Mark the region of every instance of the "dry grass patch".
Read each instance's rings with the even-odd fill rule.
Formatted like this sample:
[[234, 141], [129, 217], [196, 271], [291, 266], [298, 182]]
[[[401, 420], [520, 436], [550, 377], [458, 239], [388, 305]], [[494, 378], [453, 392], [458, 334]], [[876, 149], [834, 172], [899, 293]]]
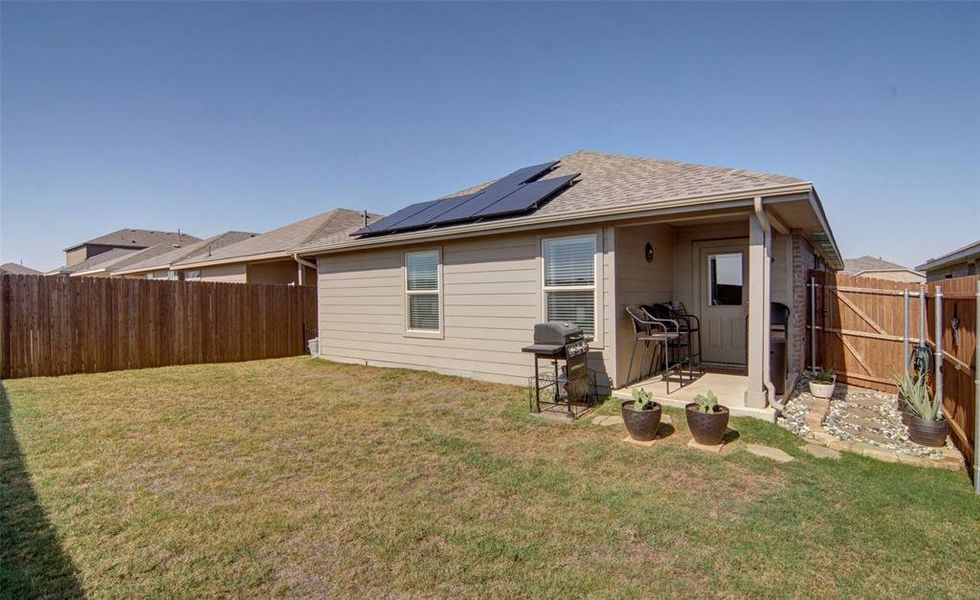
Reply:
[[776, 445], [798, 458], [783, 466], [740, 451], [713, 457], [684, 447], [688, 437], [682, 412], [672, 412], [675, 435], [647, 450], [622, 444], [623, 429], [542, 422], [528, 417], [525, 390], [420, 372], [364, 368], [300, 359], [194, 366], [6, 382], [0, 413], [3, 440], [2, 535], [0, 597], [96, 595], [101, 596], [460, 597], [841, 596], [912, 595], [962, 597], [975, 591], [978, 581], [968, 557], [980, 551], [980, 511], [963, 476], [846, 456], [842, 461], [819, 461], [797, 450], [797, 441], [781, 429], [756, 421], [734, 420], [744, 441]]

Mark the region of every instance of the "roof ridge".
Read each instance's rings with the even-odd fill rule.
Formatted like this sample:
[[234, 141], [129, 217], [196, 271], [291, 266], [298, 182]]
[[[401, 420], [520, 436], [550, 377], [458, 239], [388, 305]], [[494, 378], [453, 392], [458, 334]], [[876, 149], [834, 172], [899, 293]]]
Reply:
[[803, 183], [807, 181], [794, 176], [764, 171], [758, 171], [731, 166], [710, 164], [655, 157], [631, 155], [586, 149], [582, 149], [561, 157], [559, 161], [578, 155], [589, 155], [622, 159], [641, 162], [654, 162], [663, 164], [690, 167], [715, 169], [727, 172], [736, 176], [746, 176], [791, 178]]

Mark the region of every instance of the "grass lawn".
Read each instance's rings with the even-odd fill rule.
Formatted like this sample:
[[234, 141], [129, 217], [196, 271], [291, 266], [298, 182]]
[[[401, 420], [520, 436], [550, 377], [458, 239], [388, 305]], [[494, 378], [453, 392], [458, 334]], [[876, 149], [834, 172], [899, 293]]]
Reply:
[[[623, 444], [624, 429], [542, 422], [528, 416], [525, 390], [420, 372], [374, 369], [301, 358], [6, 381], [0, 409], [0, 595], [5, 598], [91, 596], [544, 597], [973, 597], [980, 588], [980, 505], [965, 475], [886, 463], [847, 454], [839, 461], [813, 459], [799, 450], [800, 441], [774, 425], [733, 418], [740, 440], [777, 446], [797, 458], [781, 465], [737, 449], [724, 456], [710, 456], [684, 446], [689, 439], [682, 413], [668, 411], [678, 431], [649, 450]], [[600, 412], [615, 412], [612, 400]]]

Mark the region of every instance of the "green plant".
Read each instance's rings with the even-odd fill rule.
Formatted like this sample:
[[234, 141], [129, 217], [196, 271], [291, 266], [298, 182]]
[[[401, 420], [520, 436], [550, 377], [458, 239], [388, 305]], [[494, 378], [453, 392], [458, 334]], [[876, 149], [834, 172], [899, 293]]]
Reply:
[[834, 382], [834, 375], [833, 371], [825, 368], [822, 368], [812, 371], [812, 380], [818, 383], [825, 384], [829, 384]]
[[718, 399], [711, 389], [705, 394], [698, 394], [692, 401], [697, 404], [700, 410], [706, 413], [714, 412], [715, 409], [718, 404]]
[[915, 413], [919, 417], [928, 421], [940, 421], [942, 418], [941, 410], [942, 402], [942, 398], [931, 398], [931, 392], [927, 384], [925, 376], [920, 376], [916, 384], [909, 389], [905, 396], [905, 400]]
[[927, 376], [924, 372], [920, 374], [906, 373], [902, 375], [894, 375], [893, 378], [898, 389], [899, 396], [907, 402], [909, 397], [919, 394], [920, 390], [927, 387]]
[[637, 388], [632, 391], [632, 395], [634, 402], [634, 410], [645, 410], [652, 409], [655, 403], [654, 403], [652, 394], [646, 390]]

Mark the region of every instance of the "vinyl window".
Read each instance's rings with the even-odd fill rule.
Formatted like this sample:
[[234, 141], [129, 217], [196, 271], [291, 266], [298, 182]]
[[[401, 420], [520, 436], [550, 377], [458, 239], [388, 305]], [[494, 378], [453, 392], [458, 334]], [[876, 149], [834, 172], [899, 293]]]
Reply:
[[585, 334], [594, 337], [596, 333], [596, 235], [580, 235], [567, 237], [542, 240], [543, 273], [543, 290], [545, 298], [545, 320], [569, 321], [579, 325]]
[[441, 331], [441, 293], [440, 252], [436, 250], [421, 251], [405, 253], [405, 257], [406, 327], [410, 331], [434, 333]]

